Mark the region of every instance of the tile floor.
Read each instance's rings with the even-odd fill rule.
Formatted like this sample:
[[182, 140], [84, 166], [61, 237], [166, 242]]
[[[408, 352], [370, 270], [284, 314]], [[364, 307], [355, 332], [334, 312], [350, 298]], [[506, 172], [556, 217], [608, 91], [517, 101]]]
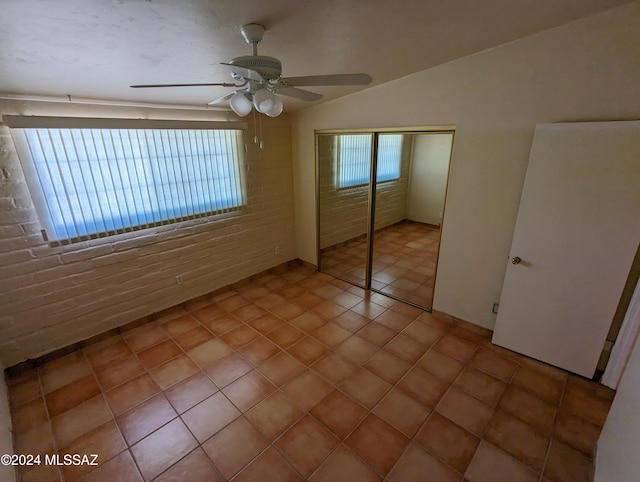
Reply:
[[90, 346], [8, 380], [17, 454], [99, 454], [99, 466], [32, 466], [19, 472], [23, 481], [189, 481], [378, 481], [539, 481], [578, 482], [590, 480], [591, 454], [615, 393], [599, 385], [492, 345], [487, 330], [455, 320], [435, 317], [414, 307], [371, 293], [302, 266], [276, 274], [267, 274], [186, 308], [170, 310], [148, 324]]
[[[433, 291], [440, 236], [440, 229], [436, 226], [406, 220], [375, 232], [374, 238], [372, 280], [372, 288], [419, 306], [430, 308], [432, 304]], [[364, 287], [366, 256], [366, 237], [362, 236], [348, 242], [324, 249], [322, 253], [321, 270], [337, 277]]]

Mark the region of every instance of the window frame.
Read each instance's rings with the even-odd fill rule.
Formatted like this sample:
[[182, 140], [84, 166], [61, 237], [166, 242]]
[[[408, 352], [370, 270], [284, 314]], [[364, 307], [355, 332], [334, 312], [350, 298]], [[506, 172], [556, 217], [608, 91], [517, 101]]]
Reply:
[[[248, 199], [246, 191], [246, 145], [243, 138], [247, 123], [204, 121], [154, 121], [130, 119], [60, 118], [40, 117], [3, 116], [3, 122], [10, 127], [36, 212], [43, 228], [43, 237], [52, 247], [72, 244], [93, 239], [107, 239], [112, 236], [172, 224], [178, 225], [184, 221], [216, 217], [241, 210], [247, 205]], [[38, 172], [30, 153], [25, 130], [34, 128], [45, 129], [100, 129], [157, 130], [174, 131], [221, 130], [238, 131], [231, 135], [233, 142], [231, 149], [234, 159], [225, 163], [225, 169], [231, 169], [232, 178], [239, 189], [235, 194], [240, 202], [231, 206], [222, 204], [223, 208], [212, 210], [197, 210], [199, 198], [191, 197], [191, 203], [187, 205], [188, 213], [176, 216], [175, 204], [165, 204], [174, 201], [173, 191], [162, 199], [156, 195], [156, 204], [165, 203], [164, 210], [156, 213], [158, 219], [140, 219], [145, 215], [144, 208], [150, 205], [143, 202], [135, 206], [136, 210], [127, 212], [125, 218], [137, 217], [138, 223], [85, 233], [75, 232], [60, 236], [54, 225], [56, 221], [49, 211], [47, 196], [38, 177]], [[220, 183], [220, 177], [215, 177], [212, 170], [203, 178], [201, 169], [190, 173], [178, 183], [174, 183], [178, 191], [186, 186], [204, 193], [205, 183]], [[186, 156], [201, 163], [211, 160], [209, 156], [200, 158], [200, 153], [189, 146], [190, 150], [183, 150], [177, 158], [172, 157], [160, 168], [169, 169], [169, 163], [183, 163]], [[151, 146], [145, 146], [145, 152], [140, 151], [141, 161], [149, 165], [150, 172], [159, 173], [158, 156], [151, 153]], [[161, 178], [156, 178], [152, 183], [135, 185], [130, 188], [140, 190], [160, 189]], [[111, 194], [104, 196], [116, 195], [127, 186], [119, 182]], [[106, 228], [110, 220], [104, 216], [97, 223]], [[182, 175], [186, 174], [193, 166], [185, 166]], [[136, 168], [124, 170], [128, 177]], [[148, 183], [150, 175], [146, 174], [144, 182]], [[209, 206], [217, 206], [216, 200]], [[83, 174], [74, 178], [85, 178]], [[227, 191], [217, 191], [221, 195]], [[87, 220], [82, 220], [86, 228]], [[90, 219], [89, 225], [96, 220]], [[213, 187], [207, 193], [212, 194]], [[124, 180], [119, 172], [120, 180]], [[179, 152], [182, 147], [176, 147]]]

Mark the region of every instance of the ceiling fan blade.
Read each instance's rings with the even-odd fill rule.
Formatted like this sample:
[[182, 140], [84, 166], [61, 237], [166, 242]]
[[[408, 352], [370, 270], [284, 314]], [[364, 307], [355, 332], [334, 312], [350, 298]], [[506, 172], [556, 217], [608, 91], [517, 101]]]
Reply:
[[368, 85], [372, 80], [370, 75], [362, 73], [357, 73], [353, 74], [336, 74], [309, 76], [282, 78], [282, 82], [289, 86], [325, 86], [348, 85]]
[[228, 67], [229, 67], [232, 73], [242, 78], [260, 82], [264, 81], [263, 77], [255, 70], [228, 63], [220, 63]]
[[226, 101], [232, 98], [235, 93], [236, 92], [234, 92], [214, 100], [208, 103], [209, 106], [214, 105], [225, 102]]
[[276, 91], [277, 94], [283, 95], [295, 98], [306, 101], [315, 101], [321, 99], [323, 95], [297, 88], [293, 87], [285, 86], [279, 86]]
[[233, 87], [238, 87], [240, 86], [232, 83], [190, 83], [188, 84], [151, 84], [131, 85], [130, 88], [152, 88], [175, 87], [183, 87], [206, 86], [210, 86]]

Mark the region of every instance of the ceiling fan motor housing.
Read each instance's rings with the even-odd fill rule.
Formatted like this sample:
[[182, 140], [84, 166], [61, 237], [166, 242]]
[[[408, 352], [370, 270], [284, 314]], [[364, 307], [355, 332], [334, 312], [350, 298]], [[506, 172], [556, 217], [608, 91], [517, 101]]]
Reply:
[[251, 69], [257, 71], [265, 80], [274, 80], [280, 77], [282, 72], [282, 66], [280, 61], [275, 58], [267, 56], [255, 56], [243, 56], [232, 59], [229, 63], [232, 65], [236, 65], [240, 67]]

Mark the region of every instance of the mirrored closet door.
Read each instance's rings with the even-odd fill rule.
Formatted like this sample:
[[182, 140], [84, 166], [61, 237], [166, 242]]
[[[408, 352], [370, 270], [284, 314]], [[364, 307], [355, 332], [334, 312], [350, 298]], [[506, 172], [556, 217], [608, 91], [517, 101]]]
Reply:
[[318, 211], [319, 229], [319, 270], [364, 288], [368, 288], [426, 309], [431, 309], [446, 191], [453, 136], [453, 131], [436, 131], [386, 132], [330, 132], [317, 134]]

